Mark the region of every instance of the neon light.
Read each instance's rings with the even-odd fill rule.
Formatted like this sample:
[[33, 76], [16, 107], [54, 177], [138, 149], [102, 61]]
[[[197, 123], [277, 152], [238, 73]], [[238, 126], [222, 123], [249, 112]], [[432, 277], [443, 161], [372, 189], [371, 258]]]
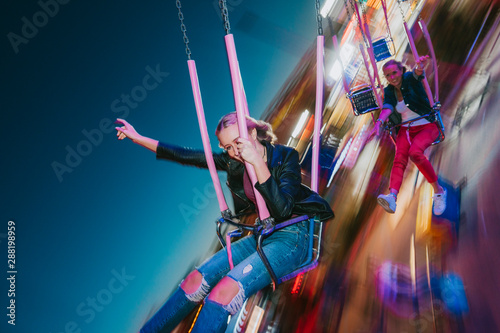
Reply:
[[320, 12], [321, 15], [325, 18], [326, 18], [328, 14], [332, 9], [334, 7], [336, 0], [327, 0], [325, 4], [323, 6]]
[[334, 48], [336, 51], [338, 59], [338, 61], [340, 61], [341, 68], [341, 72], [343, 83], [344, 89], [346, 93], [349, 93], [349, 85], [347, 81], [342, 62], [342, 52], [345, 48], [347, 54], [348, 53], [352, 53], [348, 51], [350, 51], [349, 44], [344, 44], [342, 50], [340, 49], [338, 45], [337, 36], [335, 35], [332, 37]]
[[304, 278], [303, 274], [301, 274], [296, 277], [293, 287], [291, 291], [291, 294], [298, 294], [302, 286], [302, 285]]
[[309, 111], [307, 110], [305, 110], [302, 114], [292, 134], [292, 137], [296, 139], [302, 130], [309, 115]]

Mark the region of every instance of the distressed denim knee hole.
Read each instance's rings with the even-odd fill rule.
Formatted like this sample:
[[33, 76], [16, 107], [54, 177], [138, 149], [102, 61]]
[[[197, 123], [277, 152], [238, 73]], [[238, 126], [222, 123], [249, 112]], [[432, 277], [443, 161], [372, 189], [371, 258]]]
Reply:
[[238, 292], [228, 305], [223, 305], [223, 308], [232, 315], [235, 315], [242, 307], [246, 298], [243, 286], [239, 281], [237, 281], [239, 290], [238, 291]]
[[210, 291], [210, 287], [204, 277], [202, 277], [202, 280], [200, 285], [196, 291], [190, 294], [186, 294], [186, 298], [192, 302], [199, 303], [207, 296], [209, 291]]

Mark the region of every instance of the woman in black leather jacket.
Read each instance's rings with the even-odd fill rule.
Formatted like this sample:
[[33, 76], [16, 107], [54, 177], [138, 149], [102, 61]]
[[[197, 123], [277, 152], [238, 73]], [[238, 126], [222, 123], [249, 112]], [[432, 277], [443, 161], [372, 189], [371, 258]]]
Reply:
[[[333, 213], [328, 203], [317, 194], [301, 183], [301, 174], [298, 152], [291, 148], [273, 144], [276, 138], [269, 124], [247, 116], [248, 140], [239, 137], [236, 113], [232, 112], [223, 117], [219, 123], [216, 133], [224, 152], [213, 154], [216, 169], [228, 172], [227, 185], [231, 190], [237, 214], [255, 211], [253, 187], [261, 194], [272, 218], [279, 222], [298, 215], [318, 216], [322, 221], [333, 217]], [[140, 332], [156, 332], [167, 329], [171, 330], [198, 304], [205, 301], [192, 332], [224, 332], [227, 326], [227, 316], [236, 314], [247, 298], [271, 283], [271, 278], [256, 251], [254, 236], [247, 236], [231, 245], [234, 267], [230, 270], [226, 250], [221, 250], [208, 259], [188, 275], [159, 311], [146, 324]], [[306, 257], [308, 248], [308, 230], [306, 222], [301, 222], [276, 231], [265, 239], [263, 247], [273, 269], [278, 277], [284, 276], [299, 267]], [[116, 128], [118, 139], [130, 138], [134, 142], [155, 152], [158, 158], [174, 161], [183, 164], [207, 168], [207, 162], [203, 151], [165, 144], [138, 134], [132, 126], [124, 120], [117, 119], [124, 126]], [[257, 183], [252, 185], [244, 167], [244, 161], [253, 164], [257, 177]]]

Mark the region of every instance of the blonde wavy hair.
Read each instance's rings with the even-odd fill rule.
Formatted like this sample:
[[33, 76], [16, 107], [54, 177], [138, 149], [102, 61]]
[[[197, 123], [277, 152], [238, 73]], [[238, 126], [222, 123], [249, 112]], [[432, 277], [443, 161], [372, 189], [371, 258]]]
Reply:
[[[271, 125], [266, 122], [261, 120], [257, 120], [251, 117], [246, 116], [246, 123], [248, 131], [251, 131], [252, 129], [256, 129], [257, 135], [257, 139], [260, 141], [267, 141], [273, 144], [277, 141], [277, 137], [274, 133]], [[232, 112], [227, 114], [220, 119], [218, 124], [216, 128], [215, 134], [218, 136], [222, 129], [228, 127], [232, 125], [237, 124], [237, 116], [236, 112]]]

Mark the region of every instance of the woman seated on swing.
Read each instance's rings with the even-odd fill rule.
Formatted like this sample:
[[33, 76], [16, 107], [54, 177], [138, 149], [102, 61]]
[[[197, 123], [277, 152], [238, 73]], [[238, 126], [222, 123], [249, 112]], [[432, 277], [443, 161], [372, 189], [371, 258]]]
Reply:
[[[431, 116], [412, 122], [411, 126], [403, 125], [399, 127], [395, 141], [396, 147], [396, 152], [390, 177], [390, 193], [386, 195], [382, 194], [378, 196], [378, 202], [388, 213], [395, 213], [397, 196], [400, 189], [409, 158], [413, 161], [421, 173], [432, 186], [435, 194], [433, 198], [434, 203], [433, 210], [434, 215], [441, 215], [446, 207], [446, 190], [439, 185], [437, 176], [430, 162], [424, 154], [425, 150], [435, 141], [439, 134], [439, 129]], [[382, 126], [388, 118], [395, 125], [429, 113], [432, 109], [421, 81], [424, 77], [424, 67], [429, 59], [428, 55], [418, 58], [414, 71], [407, 71], [400, 61], [390, 60], [383, 65], [383, 72], [389, 84], [384, 90], [384, 101], [382, 110], [370, 135], [380, 135]]]
[[[278, 222], [300, 215], [318, 216], [322, 220], [333, 218], [333, 212], [328, 203], [317, 194], [301, 183], [301, 172], [298, 153], [294, 149], [272, 143], [276, 140], [270, 124], [247, 117], [248, 140], [239, 137], [236, 112], [226, 115], [221, 119], [215, 133], [224, 152], [213, 154], [216, 168], [228, 172], [227, 183], [232, 193], [236, 214], [250, 212], [255, 209], [255, 201], [254, 188], [262, 195], [271, 216]], [[271, 278], [256, 251], [256, 241], [253, 235], [249, 235], [232, 244], [232, 253], [234, 268], [230, 270], [227, 253], [222, 249], [204, 262], [187, 276], [162, 307], [144, 326], [140, 332], [164, 332], [173, 330], [189, 312], [204, 300], [204, 304], [192, 332], [224, 332], [228, 322], [228, 316], [236, 314], [247, 298], [271, 283]], [[263, 249], [276, 275], [281, 277], [297, 269], [308, 255], [308, 220], [278, 230], [269, 235], [263, 242]], [[124, 126], [116, 127], [118, 139], [122, 140], [127, 137], [136, 143], [155, 152], [158, 158], [200, 167], [208, 168], [204, 152], [167, 144], [139, 135], [129, 123], [121, 119], [117, 119]], [[245, 161], [253, 165], [258, 179], [257, 184], [252, 184], [243, 164]]]

